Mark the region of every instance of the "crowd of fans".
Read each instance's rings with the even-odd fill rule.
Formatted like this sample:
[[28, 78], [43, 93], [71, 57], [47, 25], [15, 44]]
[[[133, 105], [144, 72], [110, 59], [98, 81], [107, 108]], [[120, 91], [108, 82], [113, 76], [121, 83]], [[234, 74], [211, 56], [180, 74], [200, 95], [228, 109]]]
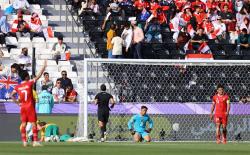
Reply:
[[[100, 17], [105, 16], [101, 29], [105, 32], [107, 39], [107, 49], [109, 58], [117, 58], [126, 57], [141, 58], [142, 53], [141, 46], [141, 42], [152, 43], [162, 43], [164, 38], [163, 33], [165, 30], [173, 32], [172, 39], [167, 41], [177, 43], [178, 48], [184, 51], [193, 50], [197, 53], [205, 52], [212, 52], [209, 50], [206, 51], [202, 50], [204, 43], [211, 43], [217, 44], [222, 43], [233, 44], [237, 44], [239, 52], [248, 52], [250, 43], [250, 1], [248, 0], [163, 0], [113, 0], [109, 1], [83, 0], [71, 0], [73, 11], [79, 15], [79, 17], [89, 16], [93, 16], [94, 19], [100, 19]], [[122, 39], [117, 39], [116, 35], [121, 38]], [[128, 22], [119, 22], [121, 21], [130, 21]], [[121, 47], [123, 48], [121, 53]]]
[[[35, 37], [42, 37], [46, 40], [47, 38], [43, 31], [44, 27], [38, 14], [30, 9], [30, 2], [36, 4], [39, 2], [36, 0], [12, 0], [8, 8], [2, 9], [0, 3], [0, 49], [8, 47], [9, 48], [6, 44], [6, 37], [16, 37], [18, 41], [20, 37], [24, 37], [32, 39]], [[49, 73], [47, 72], [44, 73], [44, 79], [38, 82], [39, 87], [34, 93], [34, 97], [36, 100], [38, 107], [38, 112], [43, 113], [44, 109], [43, 105], [45, 101], [52, 105], [50, 110], [44, 110], [50, 113], [52, 109], [55, 102], [77, 102], [77, 93], [73, 87], [73, 82], [67, 77], [67, 73], [64, 69], [61, 73], [62, 77], [57, 79], [55, 84], [49, 77]], [[20, 49], [20, 55], [15, 56], [15, 63], [8, 67], [8, 65], [0, 63], [0, 75], [12, 77], [18, 77], [18, 72], [22, 70], [26, 70], [31, 73], [32, 60], [30, 48], [23, 47], [25, 48]], [[58, 63], [58, 59], [62, 59], [62, 55], [68, 50], [67, 44], [63, 42], [63, 36], [58, 36], [58, 42], [54, 44], [50, 52]], [[23, 17], [29, 15], [30, 20], [26, 21]], [[17, 19], [7, 20], [11, 17], [14, 18], [16, 14]], [[1, 58], [3, 55], [1, 51]], [[45, 100], [46, 97], [49, 100]], [[10, 48], [15, 48], [14, 46]]]

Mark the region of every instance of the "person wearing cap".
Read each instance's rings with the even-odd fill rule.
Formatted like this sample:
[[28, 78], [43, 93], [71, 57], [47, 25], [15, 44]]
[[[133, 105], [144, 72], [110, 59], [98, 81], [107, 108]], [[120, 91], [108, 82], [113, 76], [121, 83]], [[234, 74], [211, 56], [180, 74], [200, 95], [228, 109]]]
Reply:
[[18, 19], [14, 20], [14, 21], [12, 25], [11, 32], [16, 33], [16, 37], [19, 39], [21, 37], [30, 37], [30, 28], [28, 24], [24, 19], [23, 21], [23, 17], [22, 15], [18, 15]]
[[41, 113], [48, 114], [52, 113], [52, 111], [54, 104], [54, 100], [53, 95], [49, 92], [48, 91], [48, 87], [45, 85], [42, 86], [42, 91], [38, 96], [38, 104], [37, 102], [36, 107], [37, 113]]

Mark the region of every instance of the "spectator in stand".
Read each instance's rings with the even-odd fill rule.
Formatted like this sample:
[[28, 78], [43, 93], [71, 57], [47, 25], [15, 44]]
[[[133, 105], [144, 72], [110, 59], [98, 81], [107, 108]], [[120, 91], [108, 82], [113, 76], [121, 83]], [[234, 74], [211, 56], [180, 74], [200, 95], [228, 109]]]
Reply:
[[141, 45], [144, 39], [144, 35], [143, 30], [139, 27], [137, 25], [136, 21], [131, 21], [131, 23], [133, 30], [132, 48], [133, 54], [133, 58], [137, 58], [142, 59], [141, 48], [142, 45]]
[[242, 9], [243, 5], [243, 0], [235, 0], [235, 11], [238, 12]]
[[158, 18], [153, 18], [151, 22], [150, 23], [146, 22], [145, 28], [144, 28], [146, 32], [145, 37], [146, 37], [145, 41], [149, 43], [150, 42], [155, 42], [153, 41], [157, 42], [162, 43], [161, 27], [158, 20], [156, 19]]
[[66, 87], [72, 85], [73, 85], [71, 79], [70, 80], [67, 76], [67, 73], [64, 69], [61, 73], [62, 77], [57, 79], [57, 80], [61, 81], [61, 86], [65, 91], [66, 89]]
[[198, 25], [199, 27], [202, 23], [204, 18], [206, 18], [206, 16], [207, 16], [199, 6], [195, 6], [195, 8], [194, 6], [195, 10], [193, 14], [193, 15], [196, 19]]
[[66, 50], [67, 52], [68, 50], [67, 44], [63, 42], [63, 36], [59, 35], [61, 36], [58, 36], [58, 42], [54, 44], [52, 49], [53, 53], [55, 53], [54, 59], [55, 57], [57, 64], [58, 62], [58, 60], [61, 59], [61, 55], [64, 54], [65, 54]]
[[195, 1], [191, 3], [191, 7], [194, 8], [196, 7], [194, 6], [198, 6], [201, 10], [201, 12], [202, 12], [206, 11], [206, 7], [205, 3], [204, 3], [200, 0], [195, 0]]
[[42, 29], [42, 23], [37, 13], [32, 13], [31, 18], [30, 25], [29, 25], [31, 33], [31, 39], [32, 41], [33, 37], [44, 37], [42, 38], [46, 39], [44, 36]]
[[209, 9], [207, 14], [209, 19], [209, 20], [213, 22], [217, 20], [218, 16], [219, 18], [218, 11], [215, 9]]
[[244, 52], [247, 52], [249, 55], [250, 51], [250, 47], [249, 49], [250, 43], [250, 34], [247, 34], [247, 29], [245, 28], [243, 29], [242, 29], [237, 41], [238, 46], [240, 46], [240, 50]]
[[3, 48], [4, 47], [6, 46], [5, 37], [10, 35], [10, 26], [7, 21], [7, 16], [2, 16], [0, 19], [0, 44]]
[[225, 3], [223, 11], [220, 13], [220, 15], [222, 19], [223, 23], [225, 23], [226, 27], [227, 27], [227, 31], [234, 31], [235, 29], [235, 25], [236, 27], [235, 23], [236, 19], [235, 21], [235, 17], [232, 12], [229, 11], [227, 3], [226, 5]]
[[223, 11], [224, 9], [225, 4], [228, 8], [228, 11], [231, 12], [233, 12], [233, 8], [234, 8], [233, 4], [231, 0], [221, 0], [220, 5], [220, 10]]
[[49, 73], [48, 72], [44, 72], [43, 74], [44, 78], [41, 82], [41, 89], [43, 85], [44, 87], [44, 85], [48, 87], [47, 88], [48, 92], [52, 94], [52, 90], [54, 85], [53, 81], [49, 79]]
[[124, 11], [120, 8], [118, 4], [118, 0], [113, 0], [109, 5], [107, 8], [106, 14], [107, 13], [109, 13], [110, 12], [112, 16], [120, 16], [124, 17], [125, 16]]
[[28, 54], [28, 48], [22, 48], [21, 54], [18, 58], [17, 62], [18, 62], [20, 66], [23, 66], [23, 70], [26, 70], [31, 71], [31, 67], [32, 59]]
[[208, 40], [208, 38], [206, 34], [204, 34], [204, 30], [200, 27], [199, 27], [196, 34], [194, 36], [191, 40], [192, 46], [193, 44], [193, 49], [196, 50], [198, 50], [202, 43], [207, 42]]
[[112, 54], [113, 44], [111, 43], [113, 38], [116, 36], [116, 31], [115, 33], [116, 27], [115, 23], [114, 25], [113, 23], [110, 27], [109, 31], [107, 33], [107, 46], [106, 46], [108, 53], [108, 58], [112, 58]]
[[18, 72], [21, 70], [19, 65], [16, 63], [12, 64], [10, 67], [4, 66], [2, 66], [2, 72], [0, 72], [1, 75], [14, 77], [18, 77]]
[[123, 58], [122, 49], [122, 48], [124, 44], [124, 40], [119, 36], [121, 35], [116, 35], [118, 36], [113, 37], [111, 43], [113, 47], [112, 50], [112, 58]]
[[130, 24], [128, 23], [126, 23], [124, 27], [124, 29], [121, 36], [124, 41], [125, 51], [124, 56], [125, 58], [129, 58], [133, 57], [131, 55], [131, 47], [132, 41], [133, 31]]
[[89, 7], [93, 13], [93, 14], [97, 16], [98, 15], [100, 15], [100, 10], [99, 5], [98, 5], [96, 0], [91, 0], [90, 6]]
[[177, 40], [177, 47], [179, 47], [179, 49], [184, 49], [184, 47], [186, 44], [191, 38], [190, 34], [188, 32], [187, 34], [187, 29], [185, 27], [178, 33]]
[[30, 13], [29, 9], [30, 5], [27, 0], [15, 0], [13, 3], [13, 7], [17, 13], [19, 15], [23, 14], [30, 15]]
[[38, 103], [36, 105], [37, 114], [38, 113], [51, 114], [52, 113], [52, 109], [54, 105], [54, 100], [53, 95], [49, 92], [48, 91], [48, 87], [45, 85], [42, 86], [42, 91], [38, 96]]
[[246, 10], [243, 6], [241, 9], [236, 15], [237, 26], [240, 27], [242, 23], [243, 23], [245, 18], [249, 18], [249, 13], [247, 12], [247, 8]]
[[52, 89], [52, 94], [54, 98], [54, 102], [61, 102], [65, 101], [65, 91], [61, 86], [61, 81], [58, 79], [57, 79], [55, 87]]
[[242, 24], [240, 26], [240, 30], [245, 29], [243, 28], [247, 29], [247, 33], [250, 34], [250, 19], [246, 17], [245, 17]]
[[16, 33], [17, 38], [19, 39], [21, 37], [30, 37], [30, 30], [29, 25], [25, 20], [24, 22], [23, 17], [22, 15], [18, 15], [18, 19], [13, 22], [11, 31], [14, 33]]
[[225, 41], [226, 37], [226, 26], [223, 22], [221, 17], [219, 15], [217, 19], [217, 20], [213, 22], [213, 25], [215, 30], [219, 30], [217, 33], [217, 39], [216, 41], [218, 42]]
[[66, 87], [66, 94], [65, 101], [68, 102], [76, 102], [77, 101], [77, 97], [78, 93], [73, 89], [73, 85], [70, 85]]

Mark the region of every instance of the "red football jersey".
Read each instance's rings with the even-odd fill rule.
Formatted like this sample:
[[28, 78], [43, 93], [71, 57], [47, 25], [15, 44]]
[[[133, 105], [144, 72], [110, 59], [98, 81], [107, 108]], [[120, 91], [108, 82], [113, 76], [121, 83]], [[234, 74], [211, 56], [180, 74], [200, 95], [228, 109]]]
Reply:
[[229, 96], [227, 94], [221, 95], [216, 94], [216, 95], [213, 96], [213, 101], [215, 104], [215, 115], [224, 115], [227, 111], [227, 101], [229, 100]]
[[21, 107], [30, 108], [34, 107], [35, 102], [34, 101], [32, 89], [33, 89], [34, 80], [30, 80], [26, 82], [23, 82], [15, 87], [15, 89], [19, 96], [20, 104], [21, 102]]

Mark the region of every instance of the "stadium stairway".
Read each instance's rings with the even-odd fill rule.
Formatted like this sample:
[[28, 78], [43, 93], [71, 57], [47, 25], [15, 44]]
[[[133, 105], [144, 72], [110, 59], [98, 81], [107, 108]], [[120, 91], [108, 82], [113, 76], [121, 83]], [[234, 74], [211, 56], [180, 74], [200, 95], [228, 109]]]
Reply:
[[[86, 53], [86, 51], [88, 52], [90, 50], [86, 50], [86, 46], [85, 39], [89, 39], [86, 37], [83, 36], [85, 35], [81, 32], [83, 31], [81, 27], [80, 26], [78, 30], [78, 27], [74, 21], [74, 20], [72, 22], [72, 17], [69, 11], [67, 10], [66, 9], [66, 4], [64, 0], [45, 0], [41, 1], [41, 6], [43, 9], [43, 14], [48, 17], [49, 24], [53, 29], [55, 33], [55, 37], [60, 36], [58, 35], [63, 35], [64, 39], [64, 42], [67, 43], [67, 44], [70, 49], [71, 54], [74, 59], [83, 59], [84, 55], [88, 55], [90, 53]], [[73, 19], [77, 19], [76, 15]], [[79, 45], [78, 42], [78, 36], [79, 38]], [[60, 16], [61, 14], [61, 18], [60, 20]], [[79, 50], [78, 52], [78, 48], [79, 46]], [[70, 6], [67, 6], [68, 7], [70, 8]], [[72, 26], [73, 23], [73, 28]]]

